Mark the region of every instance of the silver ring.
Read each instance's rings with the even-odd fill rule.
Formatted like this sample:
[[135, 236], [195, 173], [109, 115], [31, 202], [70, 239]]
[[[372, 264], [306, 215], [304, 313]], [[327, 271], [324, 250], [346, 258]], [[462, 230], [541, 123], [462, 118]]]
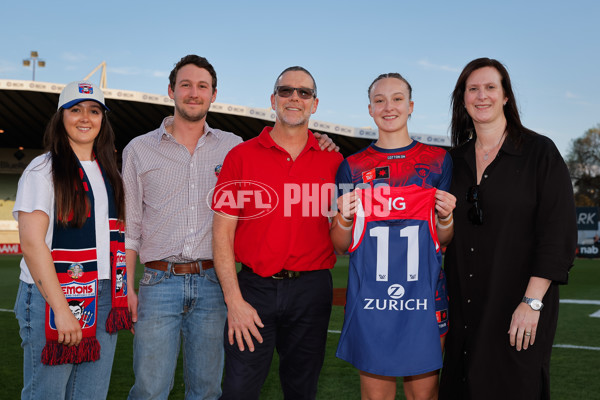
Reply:
[[525, 336], [531, 336], [531, 332], [525, 332]]

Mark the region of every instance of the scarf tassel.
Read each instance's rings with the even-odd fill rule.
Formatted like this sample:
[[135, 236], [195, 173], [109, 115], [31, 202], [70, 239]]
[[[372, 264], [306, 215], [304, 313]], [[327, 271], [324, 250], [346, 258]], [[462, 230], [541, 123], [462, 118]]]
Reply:
[[106, 331], [111, 334], [115, 333], [119, 330], [124, 329], [131, 329], [133, 324], [128, 308], [122, 307], [118, 307], [116, 308], [112, 308], [107, 319], [106, 324]]
[[59, 343], [56, 341], [47, 341], [42, 353], [42, 364], [47, 365], [76, 364], [84, 362], [95, 361], [100, 358], [100, 345], [95, 337], [86, 337], [88, 338], [83, 338], [79, 345], [70, 347]]

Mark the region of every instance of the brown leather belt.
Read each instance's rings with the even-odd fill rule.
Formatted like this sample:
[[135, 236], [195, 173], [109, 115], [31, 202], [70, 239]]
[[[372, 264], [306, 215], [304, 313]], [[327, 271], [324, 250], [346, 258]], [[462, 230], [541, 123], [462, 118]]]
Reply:
[[[304, 273], [308, 272], [306, 271], [292, 271], [283, 269], [279, 272], [271, 276], [270, 277], [270, 278], [277, 279], [292, 279], [297, 278]], [[242, 265], [242, 269], [247, 271], [249, 272], [253, 272], [252, 268], [249, 267], [243, 264]]]
[[[200, 273], [200, 268], [203, 270], [207, 270], [214, 267], [213, 260], [203, 260], [194, 262], [186, 263], [171, 263], [172, 265], [171, 271], [174, 275], [195, 274]], [[169, 262], [163, 261], [152, 261], [145, 263], [146, 267], [162, 271], [168, 271], [169, 267]]]

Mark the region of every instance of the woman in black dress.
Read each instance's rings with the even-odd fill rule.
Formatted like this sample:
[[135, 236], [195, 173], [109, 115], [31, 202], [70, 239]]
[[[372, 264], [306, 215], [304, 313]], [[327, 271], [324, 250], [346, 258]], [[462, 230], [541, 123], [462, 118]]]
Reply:
[[560, 284], [565, 284], [574, 259], [577, 236], [572, 186], [567, 168], [558, 150], [551, 140], [522, 126], [507, 70], [500, 62], [485, 57], [471, 61], [462, 71], [453, 93], [451, 130], [453, 147], [451, 153], [454, 165], [451, 191], [457, 198], [454, 239], [448, 248], [445, 261], [452, 323], [448, 334], [440, 390], [440, 399], [549, 399], [549, 374], [550, 356], [557, 324]]

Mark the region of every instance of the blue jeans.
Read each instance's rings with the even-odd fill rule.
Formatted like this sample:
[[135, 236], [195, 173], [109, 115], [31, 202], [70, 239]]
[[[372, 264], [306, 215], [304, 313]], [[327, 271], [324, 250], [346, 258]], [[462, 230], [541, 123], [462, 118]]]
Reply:
[[134, 363], [135, 383], [129, 394], [129, 399], [167, 399], [173, 383], [177, 360], [181, 341], [183, 345], [185, 392], [185, 399], [218, 399], [221, 393], [221, 381], [224, 361], [223, 348], [223, 333], [226, 317], [226, 308], [222, 292], [214, 269], [201, 270], [199, 274], [173, 275], [170, 271], [161, 271], [145, 267], [144, 275], [139, 284], [138, 320], [135, 324], [134, 347]]
[[111, 285], [110, 280], [98, 280], [98, 313], [96, 337], [101, 347], [100, 359], [94, 362], [86, 362], [79, 364], [65, 364], [53, 366], [43, 365], [41, 361], [41, 354], [46, 342], [45, 333], [45, 307], [46, 303], [35, 284], [28, 284], [20, 281], [15, 307], [15, 313], [18, 320], [24, 353], [23, 372], [24, 387], [21, 395], [21, 399], [106, 399], [109, 387], [111, 372], [117, 339], [117, 334], [108, 334], [105, 329], [106, 320], [111, 308]]

